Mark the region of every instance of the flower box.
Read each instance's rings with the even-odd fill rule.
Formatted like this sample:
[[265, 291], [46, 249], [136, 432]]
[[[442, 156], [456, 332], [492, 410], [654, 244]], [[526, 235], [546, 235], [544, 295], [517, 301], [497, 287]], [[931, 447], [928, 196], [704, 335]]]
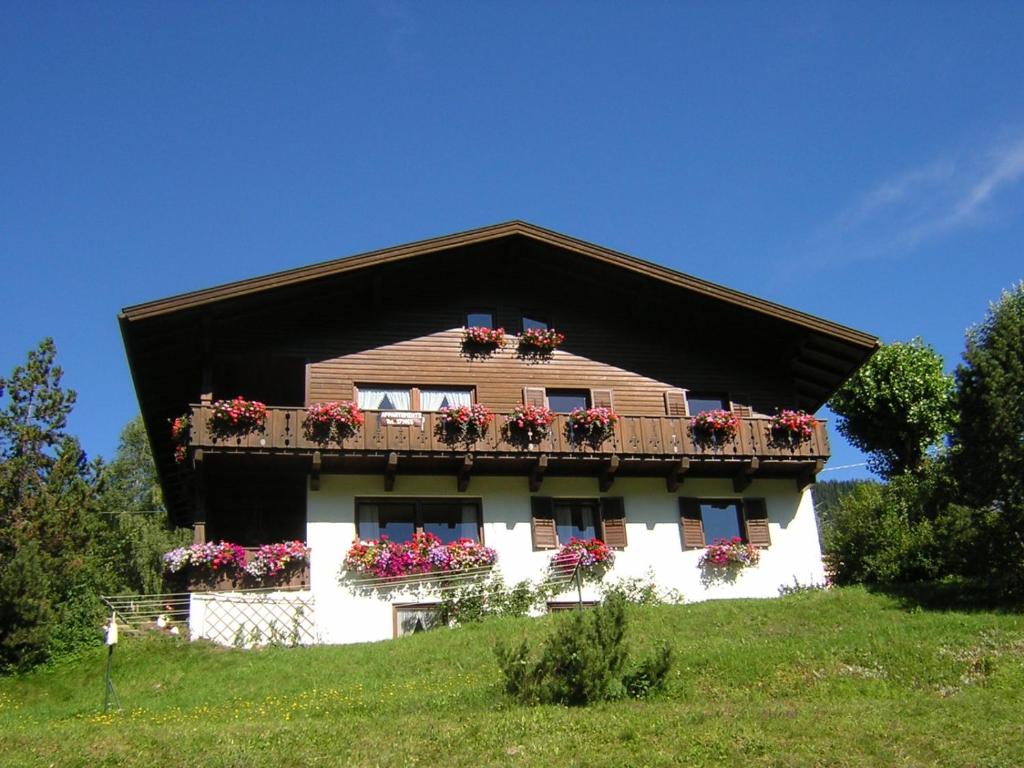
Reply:
[[788, 447], [792, 449], [810, 440], [813, 435], [816, 421], [814, 416], [801, 410], [781, 409], [770, 419], [769, 428], [772, 447]]
[[555, 415], [547, 407], [530, 405], [517, 405], [507, 417], [503, 429], [504, 437], [508, 442], [521, 447], [538, 444], [548, 437], [550, 428], [555, 419]]
[[486, 353], [505, 347], [506, 337], [504, 328], [493, 329], [488, 327], [479, 326], [463, 328], [462, 345], [467, 352]]
[[709, 411], [703, 411], [694, 416], [692, 422], [692, 431], [696, 442], [701, 445], [720, 446], [736, 437], [740, 424], [739, 418], [734, 412], [721, 409], [716, 409]]
[[184, 581], [184, 587], [190, 591], [214, 590], [219, 591], [247, 588], [308, 586], [309, 580], [308, 564], [310, 551], [304, 542], [298, 540], [260, 546], [251, 552], [240, 545], [225, 541], [197, 544], [172, 550], [163, 556], [166, 570], [171, 580]]
[[716, 540], [706, 548], [699, 561], [699, 566], [703, 568], [718, 569], [737, 569], [756, 565], [759, 561], [760, 553], [758, 549], [752, 545], [744, 542], [737, 536], [730, 539], [722, 538]]
[[171, 439], [175, 446], [174, 453], [174, 458], [176, 463], [180, 463], [184, 462], [187, 456], [188, 445], [191, 427], [190, 418], [187, 413], [174, 419], [171, 423]]
[[342, 569], [358, 578], [390, 579], [427, 574], [442, 575], [493, 566], [497, 559], [495, 550], [470, 539], [463, 539], [445, 544], [435, 535], [428, 533], [416, 533], [411, 541], [395, 542], [382, 535], [380, 539], [354, 542], [346, 555]]
[[520, 354], [531, 356], [550, 356], [565, 340], [564, 334], [554, 329], [529, 328], [523, 331], [519, 337], [518, 346]]
[[614, 564], [615, 554], [601, 539], [578, 539], [574, 537], [551, 557], [550, 568], [553, 576], [557, 577], [566, 578], [573, 574], [577, 566], [583, 578], [598, 579]]
[[209, 420], [210, 429], [217, 435], [243, 435], [263, 428], [266, 417], [266, 406], [258, 401], [250, 401], [238, 396], [231, 400], [218, 400], [212, 404], [212, 413]]
[[479, 404], [475, 404], [471, 406], [443, 406], [439, 411], [439, 417], [436, 428], [438, 437], [441, 441], [451, 445], [463, 444], [468, 445], [485, 437], [489, 427], [494, 418], [494, 414], [484, 406]]
[[339, 443], [355, 435], [364, 422], [364, 416], [356, 403], [349, 401], [317, 403], [307, 406], [304, 432], [307, 439], [325, 445], [331, 442]]
[[612, 409], [604, 407], [585, 408], [574, 409], [569, 415], [566, 425], [566, 436], [570, 442], [577, 445], [585, 443], [596, 448], [613, 436], [615, 427], [619, 421], [619, 417]]

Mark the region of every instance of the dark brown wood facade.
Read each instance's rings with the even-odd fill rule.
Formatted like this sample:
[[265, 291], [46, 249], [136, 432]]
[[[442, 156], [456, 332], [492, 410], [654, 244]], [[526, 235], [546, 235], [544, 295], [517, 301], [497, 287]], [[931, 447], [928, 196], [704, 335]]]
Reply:
[[[602, 474], [592, 463], [620, 455], [624, 474], [659, 474], [677, 460], [692, 460], [696, 471], [721, 474], [725, 463], [760, 463], [751, 473], [802, 476], [829, 455], [823, 426], [800, 455], [782, 455], [759, 442], [765, 420], [745, 419], [735, 456], [705, 455], [687, 443], [688, 427], [679, 410], [679, 390], [718, 395], [752, 415], [772, 413], [778, 407], [818, 408], [842, 381], [872, 353], [877, 343], [873, 337], [519, 222], [155, 302], [126, 310], [120, 319], [135, 383], [171, 510], [183, 522], [194, 514], [196, 478], [190, 463], [174, 464], [167, 423], [201, 401], [240, 395], [272, 405], [267, 445], [214, 445], [202, 437], [203, 412], [196, 413], [193, 446], [211, 457], [231, 451], [261, 463], [274, 456], [292, 472], [307, 471], [315, 445], [278, 444], [280, 418], [301, 419], [304, 404], [353, 398], [359, 385], [472, 388], [475, 400], [500, 413], [523, 401], [525, 387], [610, 392], [613, 408], [625, 417], [613, 441], [596, 454], [569, 450], [554, 443], [539, 448], [556, 473]], [[380, 433], [368, 423], [359, 444], [318, 450], [322, 471], [387, 470], [387, 457], [396, 454], [404, 471], [448, 471], [456, 454], [431, 443], [432, 430]], [[524, 316], [543, 320], [566, 334], [566, 342], [548, 361], [520, 359], [512, 346], [487, 357], [471, 357], [461, 348], [461, 330], [470, 311], [489, 311], [514, 339]], [[502, 448], [499, 441], [472, 447], [475, 473], [532, 472], [536, 458]]]

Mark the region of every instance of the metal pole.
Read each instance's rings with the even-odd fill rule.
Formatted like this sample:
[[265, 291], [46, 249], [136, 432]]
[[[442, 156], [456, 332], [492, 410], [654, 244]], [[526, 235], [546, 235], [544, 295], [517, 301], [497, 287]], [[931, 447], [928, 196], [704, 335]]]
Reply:
[[103, 707], [103, 712], [106, 713], [109, 709], [111, 698], [118, 709], [122, 708], [117, 694], [112, 681], [112, 659], [114, 651], [114, 644], [108, 645], [108, 655], [105, 676], [105, 689]]
[[575, 577], [578, 595], [578, 610], [582, 610], [582, 594], [581, 577], [579, 565], [579, 561], [577, 560], [575, 571]]

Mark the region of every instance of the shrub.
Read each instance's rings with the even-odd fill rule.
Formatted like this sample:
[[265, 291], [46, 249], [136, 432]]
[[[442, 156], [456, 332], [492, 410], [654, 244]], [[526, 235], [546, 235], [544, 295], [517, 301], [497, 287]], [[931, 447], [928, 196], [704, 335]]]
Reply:
[[627, 670], [629, 659], [625, 644], [626, 620], [625, 599], [613, 594], [605, 603], [591, 610], [574, 612], [558, 621], [554, 634], [547, 639], [536, 661], [532, 661], [528, 641], [512, 646], [500, 643], [495, 650], [498, 663], [505, 680], [505, 691], [522, 704], [561, 704], [575, 706], [616, 699], [629, 695], [642, 697], [664, 688], [673, 657], [668, 646], [664, 646], [652, 657]]

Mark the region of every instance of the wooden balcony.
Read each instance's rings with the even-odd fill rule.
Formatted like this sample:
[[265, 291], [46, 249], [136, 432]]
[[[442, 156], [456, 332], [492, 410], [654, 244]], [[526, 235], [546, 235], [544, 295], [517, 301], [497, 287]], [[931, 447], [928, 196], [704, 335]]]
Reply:
[[666, 476], [670, 488], [689, 474], [696, 476], [731, 476], [742, 487], [753, 477], [793, 477], [804, 487], [822, 467], [830, 453], [825, 421], [817, 421], [811, 439], [792, 444], [780, 444], [773, 440], [767, 417], [741, 417], [737, 437], [718, 446], [695, 438], [689, 417], [645, 416], [621, 416], [613, 436], [598, 447], [574, 443], [567, 437], [567, 414], [558, 414], [548, 436], [538, 444], [524, 447], [509, 442], [501, 432], [505, 418], [499, 413], [484, 439], [468, 444], [451, 445], [439, 437], [439, 414], [429, 412], [421, 414], [422, 424], [391, 425], [383, 423], [379, 412], [365, 411], [366, 422], [357, 434], [340, 442], [323, 443], [310, 439], [304, 431], [305, 407], [268, 407], [264, 428], [244, 435], [223, 436], [210, 429], [211, 406], [192, 405], [190, 446], [198, 458], [223, 454], [306, 457], [315, 476], [321, 472], [353, 473], [383, 470], [391, 478], [398, 471], [414, 474], [454, 472], [460, 476], [460, 489], [470, 474], [511, 474], [594, 475], [602, 478], [602, 486], [611, 484], [616, 476]]

